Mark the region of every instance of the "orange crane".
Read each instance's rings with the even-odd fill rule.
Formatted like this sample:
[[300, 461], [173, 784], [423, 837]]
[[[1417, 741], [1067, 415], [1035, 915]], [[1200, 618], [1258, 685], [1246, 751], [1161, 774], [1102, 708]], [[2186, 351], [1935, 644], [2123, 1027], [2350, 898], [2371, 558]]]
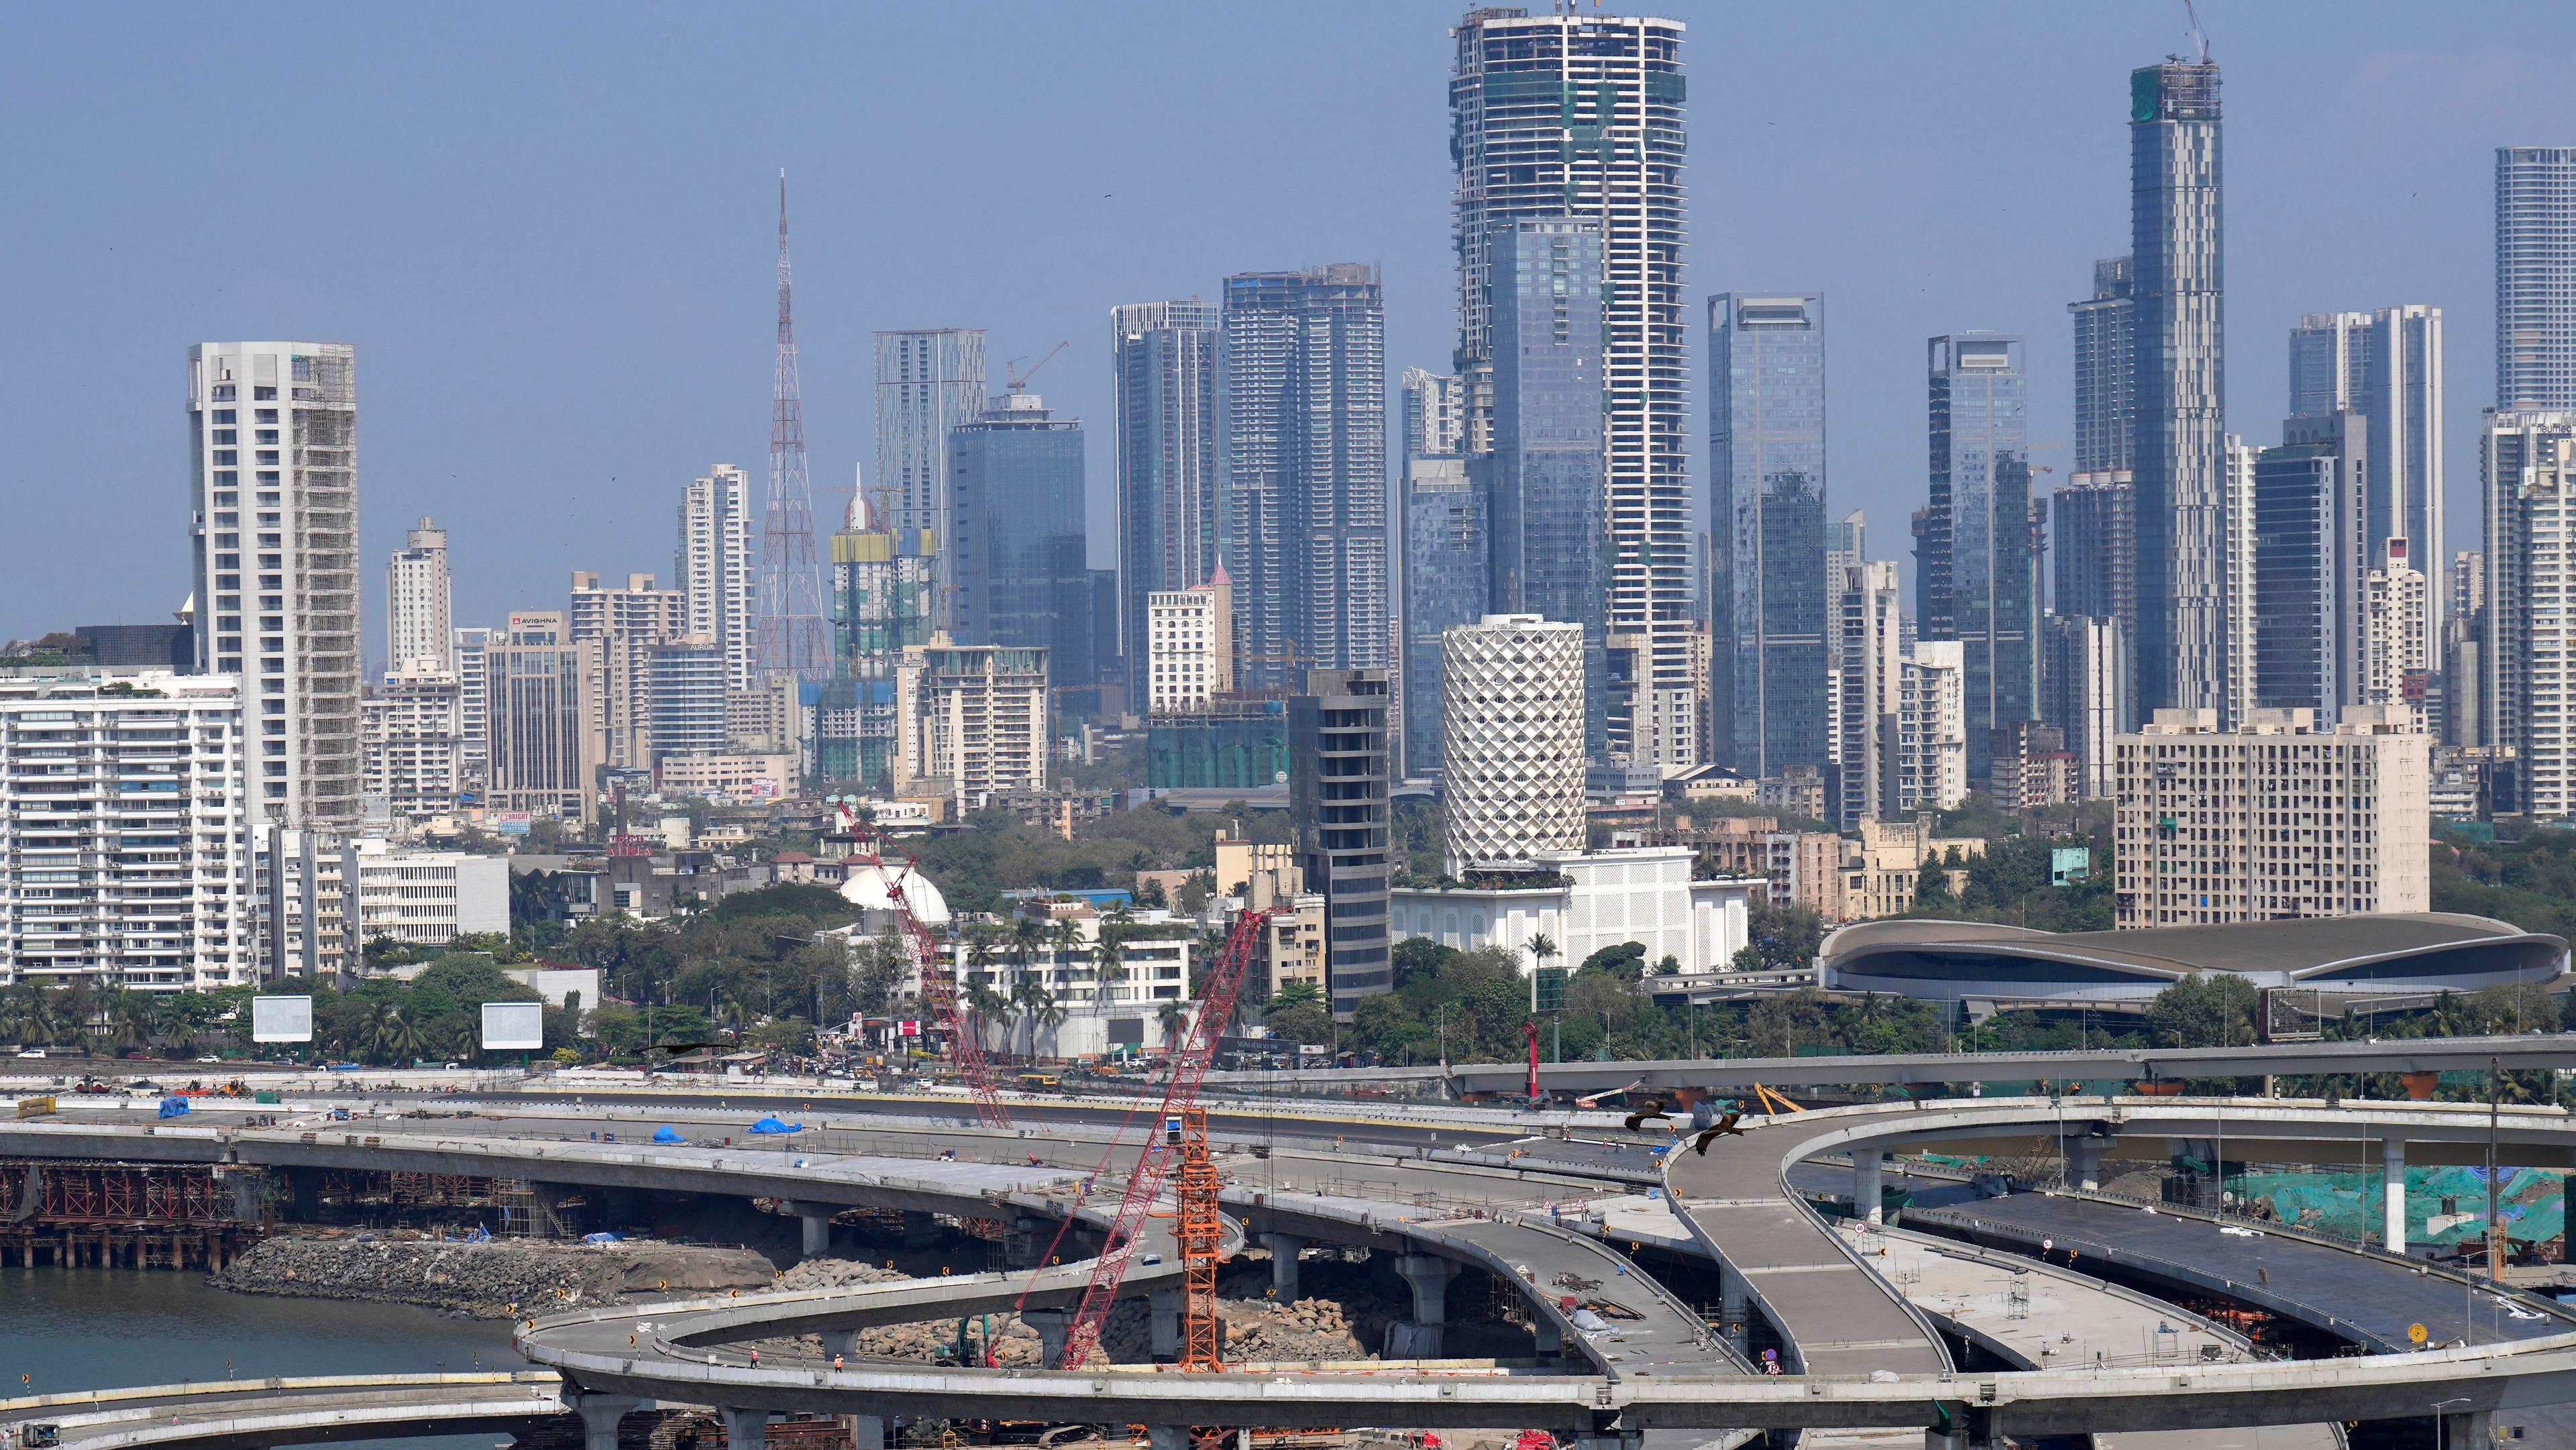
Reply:
[[918, 869], [914, 861], [904, 857], [899, 868], [889, 868], [881, 855], [880, 836], [871, 826], [845, 811], [842, 822], [855, 839], [854, 860], [877, 869], [897, 920], [898, 929], [918, 969], [922, 994], [931, 1006], [933, 1019], [948, 1035], [952, 1060], [975, 1098], [978, 1117], [983, 1126], [1008, 1129], [1014, 1125], [1001, 1100], [991, 1064], [971, 1015], [962, 1010], [953, 974], [949, 970], [936, 935], [913, 912], [903, 891], [903, 876]]
[[1222, 1259], [1222, 1223], [1219, 1206], [1221, 1182], [1209, 1158], [1206, 1109], [1193, 1103], [1181, 1115], [1181, 1165], [1177, 1181], [1178, 1219], [1177, 1239], [1185, 1275], [1181, 1370], [1214, 1372], [1222, 1370], [1222, 1325], [1217, 1309], [1217, 1268]]
[[[1200, 1005], [1182, 1045], [1174, 1054], [1159, 1113], [1129, 1179], [1125, 1193], [1068, 1332], [1062, 1362], [1064, 1369], [1080, 1368], [1098, 1349], [1100, 1330], [1116, 1300], [1153, 1204], [1158, 1200], [1185, 1143], [1200, 1087], [1239, 995], [1248, 966], [1260, 953], [1273, 910], [1247, 910], [1238, 916], [1219, 955], [1201, 984]], [[1204, 1195], [1204, 1325], [1211, 1341], [1215, 1338], [1214, 1269], [1219, 1251], [1213, 1170], [1192, 1190], [1184, 1177], [1184, 1192]], [[1193, 1229], [1186, 1197], [1181, 1224], [1185, 1256]], [[1204, 1113], [1198, 1113], [1199, 1154], [1204, 1155]], [[1213, 1346], [1200, 1368], [1217, 1368]]]

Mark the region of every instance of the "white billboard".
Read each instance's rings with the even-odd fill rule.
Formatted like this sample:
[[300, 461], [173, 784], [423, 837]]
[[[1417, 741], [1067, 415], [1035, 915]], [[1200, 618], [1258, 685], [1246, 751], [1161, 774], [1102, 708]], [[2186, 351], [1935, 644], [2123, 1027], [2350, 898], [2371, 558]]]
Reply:
[[312, 1039], [312, 1000], [310, 996], [255, 996], [252, 1000], [252, 1038], [255, 1043], [309, 1043]]
[[486, 1050], [525, 1050], [542, 1048], [544, 1003], [539, 1001], [484, 1002], [481, 1009], [481, 1045]]

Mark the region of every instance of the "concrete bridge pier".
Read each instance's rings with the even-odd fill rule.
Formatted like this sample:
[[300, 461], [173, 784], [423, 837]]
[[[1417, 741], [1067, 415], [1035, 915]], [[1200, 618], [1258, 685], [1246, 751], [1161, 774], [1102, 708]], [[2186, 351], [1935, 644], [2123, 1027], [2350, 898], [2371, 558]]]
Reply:
[[1030, 1215], [1014, 1215], [1007, 1223], [1004, 1239], [1004, 1247], [1007, 1261], [1012, 1267], [1025, 1269], [1038, 1267], [1052, 1233], [1053, 1224]]
[[582, 1418], [585, 1450], [617, 1450], [619, 1425], [625, 1415], [639, 1407], [641, 1400], [635, 1397], [567, 1390], [562, 1397], [567, 1407], [577, 1412]]
[[1274, 1300], [1283, 1305], [1295, 1302], [1300, 1296], [1300, 1278], [1299, 1257], [1310, 1241], [1301, 1236], [1276, 1232], [1264, 1234], [1264, 1240], [1272, 1255]]
[[1556, 1322], [1542, 1313], [1533, 1316], [1533, 1330], [1537, 1358], [1543, 1361], [1552, 1361], [1561, 1358], [1563, 1350], [1562, 1330]]
[[[1181, 1320], [1185, 1305], [1185, 1292], [1180, 1286], [1151, 1289], [1148, 1294], [1151, 1356], [1160, 1363], [1177, 1360], [1181, 1352], [1182, 1329]], [[1184, 1446], [1186, 1446], [1186, 1427], [1182, 1428]]]
[[858, 1352], [859, 1331], [853, 1329], [823, 1330], [820, 1337], [824, 1353], [828, 1356], [854, 1357]]
[[1148, 1425], [1149, 1450], [1190, 1450], [1190, 1431], [1188, 1426], [1162, 1425]]
[[902, 1244], [907, 1249], [927, 1248], [937, 1241], [939, 1231], [935, 1215], [928, 1211], [904, 1210]]
[[871, 1415], [853, 1415], [848, 1417], [853, 1435], [853, 1450], [889, 1450], [890, 1442], [887, 1417]]
[[1444, 1348], [1445, 1302], [1448, 1285], [1458, 1272], [1458, 1265], [1453, 1261], [1433, 1255], [1405, 1254], [1396, 1259], [1397, 1270], [1412, 1291], [1414, 1302], [1414, 1322], [1425, 1330], [1425, 1348], [1436, 1358]]
[[809, 1259], [827, 1255], [830, 1249], [831, 1220], [834, 1210], [831, 1205], [794, 1201], [781, 1202], [781, 1210], [797, 1217], [800, 1221], [801, 1233], [800, 1251], [803, 1258]]
[[1747, 1352], [1749, 1341], [1749, 1298], [1745, 1281], [1730, 1269], [1721, 1268], [1721, 1319], [1726, 1337], [1739, 1353]]
[[1041, 1368], [1051, 1370], [1062, 1367], [1074, 1311], [1061, 1309], [1045, 1310], [1021, 1310], [1021, 1321], [1039, 1333], [1042, 1346]]
[[2383, 1245], [2389, 1252], [2403, 1254], [2406, 1250], [2406, 1145], [2403, 1139], [2392, 1137], [2382, 1142], [2384, 1212]]
[[1874, 1225], [1883, 1222], [1882, 1195], [1883, 1154], [1879, 1151], [1854, 1149], [1851, 1154], [1853, 1169], [1852, 1201], [1856, 1218]]
[[2068, 1186], [2088, 1191], [2098, 1191], [2101, 1177], [2100, 1167], [2108, 1153], [2111, 1143], [2108, 1139], [2080, 1136], [2063, 1140]]
[[765, 1431], [770, 1412], [766, 1409], [719, 1406], [716, 1412], [725, 1429], [728, 1450], [765, 1450]]
[[2444, 1443], [2455, 1450], [2486, 1450], [2495, 1444], [2492, 1410], [2477, 1410], [2442, 1416]]

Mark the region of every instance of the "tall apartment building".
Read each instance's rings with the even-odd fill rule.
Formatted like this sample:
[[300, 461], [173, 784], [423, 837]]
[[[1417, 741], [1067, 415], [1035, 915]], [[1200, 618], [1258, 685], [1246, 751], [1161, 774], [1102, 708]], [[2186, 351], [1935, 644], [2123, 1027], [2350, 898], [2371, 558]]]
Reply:
[[685, 602], [685, 632], [713, 640], [726, 661], [727, 688], [748, 689], [754, 684], [757, 661], [757, 622], [753, 599], [755, 526], [749, 507], [747, 479], [743, 469], [720, 463], [686, 487], [679, 511], [674, 579]]
[[2486, 674], [2483, 664], [2486, 634], [2485, 607], [2486, 598], [2485, 551], [2455, 551], [2447, 572], [2447, 611], [2444, 619], [2441, 664], [2444, 688], [2443, 742], [2462, 747], [2492, 738], [2487, 718]]
[[2486, 429], [2487, 519], [2484, 692], [2489, 735], [2481, 743], [2500, 747], [2516, 759], [2514, 798], [2494, 805], [2551, 820], [2576, 816], [2576, 673], [2571, 673], [2571, 651], [2576, 651], [2576, 522], [2576, 410], [2489, 410]]
[[1535, 862], [1542, 852], [1580, 852], [1585, 849], [1585, 727], [1581, 681], [1586, 643], [1582, 626], [1528, 615], [1495, 614], [1447, 630], [1443, 746], [1444, 852], [1452, 875], [1474, 866]]
[[1893, 813], [1900, 814], [1927, 809], [1953, 809], [1965, 799], [1969, 786], [1964, 647], [1960, 640], [1912, 642], [1900, 662]]
[[1684, 25], [1674, 20], [1577, 12], [1538, 14], [1496, 6], [1472, 11], [1450, 30], [1457, 50], [1450, 85], [1460, 337], [1454, 361], [1467, 389], [1466, 452], [1491, 450], [1494, 412], [1491, 242], [1497, 222], [1573, 215], [1599, 224], [1604, 256], [1606, 521], [1611, 537], [1609, 631], [1633, 690], [1624, 717], [1613, 723], [1614, 746], [1640, 762], [1683, 767], [1697, 762], [1702, 708], [1692, 688], [1693, 618], [1685, 422], [1688, 374], [1680, 282], [1684, 245], [1685, 85], [1680, 54]]
[[1052, 677], [1060, 687], [1097, 684], [1116, 649], [1095, 648], [1087, 559], [1083, 435], [1079, 420], [1053, 417], [1036, 393], [1014, 392], [997, 397], [992, 407], [954, 427], [948, 439], [950, 511], [954, 527], [945, 548], [952, 561], [951, 633], [962, 643], [1046, 648]]
[[238, 677], [254, 755], [253, 799], [266, 820], [293, 825], [341, 825], [359, 818], [362, 768], [359, 729], [360, 665], [354, 348], [338, 342], [201, 343], [189, 351], [189, 383], [197, 644], [200, 669]]
[[407, 532], [405, 547], [393, 555], [387, 570], [388, 669], [400, 673], [422, 661], [431, 671], [453, 671], [453, 621], [447, 533], [425, 516]]
[[237, 681], [230, 676], [92, 668], [0, 671], [0, 751], [11, 808], [0, 814], [0, 857], [9, 863], [8, 885], [0, 893], [0, 985], [27, 983], [154, 991], [204, 990], [256, 980], [253, 851], [258, 808], [249, 793], [253, 756]]
[[1720, 294], [1709, 299], [1711, 509], [1710, 606], [1715, 647], [1727, 655], [1712, 668], [1714, 735], [1723, 763], [1748, 776], [1776, 776], [1790, 765], [1817, 766], [1825, 761], [1827, 587], [1824, 552], [1826, 542], [1825, 359], [1820, 293]]
[[2350, 705], [2331, 728], [2319, 726], [2311, 710], [2257, 710], [2241, 729], [2221, 730], [2215, 711], [2160, 710], [2144, 730], [2118, 739], [2115, 809], [2116, 923], [2122, 929], [2429, 910], [2429, 744], [2409, 707]]
[[2053, 613], [2042, 620], [2040, 717], [2056, 730], [2075, 763], [2074, 790], [2080, 799], [2108, 798], [2113, 788], [2113, 740], [2123, 731], [2127, 697], [2126, 634], [2113, 619]]
[[1436, 374], [1420, 368], [1406, 368], [1400, 382], [1401, 412], [1399, 441], [1405, 458], [1462, 454], [1465, 438], [1465, 396], [1463, 379], [1455, 374]]
[[1926, 639], [1959, 639], [1963, 649], [1968, 767], [1971, 779], [1986, 778], [1994, 731], [2034, 717], [2039, 586], [2027, 443], [2027, 385], [2022, 366], [2022, 339], [1998, 334], [1972, 333], [1932, 338], [1928, 345], [1929, 505], [1917, 563], [1918, 620]]
[[1603, 518], [1603, 253], [1600, 227], [1590, 220], [1564, 218], [1499, 221], [1487, 243], [1488, 269], [1495, 290], [1490, 311], [1491, 453], [1479, 456], [1491, 503], [1494, 608], [1581, 626], [1584, 632], [1583, 698], [1587, 752], [1598, 757], [1611, 750], [1607, 650], [1610, 539]]
[[1048, 654], [1041, 648], [957, 645], [943, 633], [935, 633], [928, 644], [905, 651], [897, 675], [900, 747], [892, 784], [899, 790], [917, 781], [940, 781], [952, 805], [961, 813], [984, 808], [1002, 794], [1043, 792], [1047, 785], [1048, 707]]
[[1149, 597], [1145, 649], [1149, 679], [1149, 714], [1160, 715], [1187, 711], [1202, 707], [1212, 696], [1231, 693], [1234, 688], [1233, 612], [1231, 582], [1220, 563], [1212, 580], [1187, 590], [1158, 591]]
[[[2116, 728], [2133, 728], [2135, 722], [2128, 712], [2136, 696], [2134, 656], [2137, 624], [2135, 490], [2127, 471], [2082, 472], [2050, 495], [2053, 535], [2048, 551], [2053, 578], [2051, 614], [2068, 621], [2092, 618], [2107, 621], [2117, 639], [2116, 655], [2123, 674], [2107, 702], [2123, 712]], [[2050, 660], [2061, 658], [2042, 647], [2039, 673], [2042, 693], [2050, 693]], [[2044, 704], [2039, 714], [2064, 730], [2067, 724], [2050, 716]], [[2107, 771], [2107, 738], [2102, 759]]]
[[2130, 77], [2134, 426], [2139, 612], [2138, 664], [2141, 709], [2220, 709], [2227, 701], [2223, 499], [2225, 466], [2220, 71], [2209, 61], [2173, 59], [2134, 71]]
[[1150, 594], [1204, 583], [1219, 565], [1220, 416], [1218, 362], [1222, 334], [1220, 307], [1194, 299], [1117, 306], [1112, 313], [1112, 375], [1117, 447], [1119, 641], [1127, 660], [1128, 708], [1146, 710], [1150, 691], [1140, 661]]
[[1403, 552], [1401, 770], [1407, 776], [1435, 776], [1442, 768], [1445, 631], [1483, 617], [1495, 606], [1492, 494], [1487, 486], [1488, 460], [1436, 455], [1407, 458], [1402, 508]]
[[854, 783], [870, 793], [892, 791], [901, 739], [897, 677], [905, 651], [929, 643], [937, 539], [926, 530], [894, 530], [863, 491], [854, 489], [842, 526], [831, 538], [831, 612], [837, 641], [835, 678], [818, 693], [814, 725], [815, 770], [822, 781]]
[[506, 935], [509, 931], [509, 864], [506, 858], [453, 852], [397, 849], [381, 837], [288, 830], [274, 832], [269, 846], [264, 954], [269, 977], [349, 981], [365, 975], [364, 944], [381, 936], [415, 949], [443, 946], [466, 933]]
[[458, 690], [459, 754], [460, 790], [480, 793], [487, 781], [490, 700], [487, 652], [495, 636], [504, 633], [487, 627], [459, 627], [452, 632], [452, 646]]
[[1855, 829], [1861, 820], [1893, 816], [1898, 793], [1896, 778], [1905, 654], [1900, 570], [1896, 562], [1853, 559], [1837, 561], [1834, 717], [1832, 739], [1837, 799], [1828, 806], [1839, 829]]
[[1333, 264], [1292, 272], [1238, 274], [1225, 279], [1223, 295], [1225, 562], [1235, 587], [1237, 645], [1245, 654], [1241, 676], [1255, 686], [1285, 683], [1304, 665], [1336, 669], [1383, 667], [1390, 651], [1386, 517], [1386, 388], [1383, 294], [1374, 264]]
[[[2405, 305], [2375, 311], [2308, 314], [2290, 336], [2290, 415], [2321, 416], [2348, 409], [2368, 418], [2364, 533], [2373, 568], [2385, 562], [2389, 540], [2406, 539], [2416, 560], [2443, 558], [2444, 472], [2442, 314], [2438, 307]], [[2436, 599], [2421, 622], [2423, 653], [2438, 659], [2443, 601]]]
[[983, 413], [987, 405], [985, 335], [981, 329], [882, 330], [875, 334], [876, 478], [890, 500], [890, 523], [896, 530], [927, 530], [943, 547], [935, 562], [934, 627], [949, 628], [950, 591], [954, 588], [953, 561], [944, 552], [955, 528], [948, 477], [950, 433]]
[[2365, 635], [2364, 704], [2408, 703], [2424, 710], [2432, 659], [2425, 645], [2425, 622], [2432, 592], [2424, 572], [2412, 567], [2408, 541], [2399, 537], [2385, 542], [2383, 561], [2365, 576], [2363, 610]]
[[1305, 679], [1306, 692], [1289, 700], [1290, 795], [1297, 860], [1307, 890], [1324, 895], [1329, 929], [1326, 945], [1327, 998], [1336, 1016], [1354, 1011], [1359, 1000], [1392, 990], [1388, 908], [1391, 852], [1389, 724], [1390, 684], [1386, 670], [1312, 670]]
[[2075, 420], [2071, 469], [2076, 476], [2109, 474], [2125, 482], [2134, 465], [2135, 327], [2131, 257], [2118, 257], [2094, 262], [2092, 298], [2067, 305], [2073, 321]]
[[455, 674], [434, 667], [429, 657], [416, 657], [408, 667], [388, 671], [376, 692], [362, 700], [362, 734], [365, 760], [364, 793], [371, 802], [381, 801], [394, 821], [416, 825], [454, 813], [466, 788], [463, 767], [464, 742], [460, 682]]
[[[595, 571], [573, 571], [566, 619], [569, 639], [583, 647], [585, 727], [592, 739], [585, 752], [600, 765], [649, 770], [657, 753], [652, 724], [656, 649], [684, 639], [715, 659], [714, 703], [719, 712], [725, 688], [725, 655], [710, 636], [688, 634], [688, 592], [657, 588], [654, 575], [630, 572], [622, 587], [605, 585]], [[689, 748], [707, 748], [695, 736]]]
[[2286, 420], [2283, 446], [2263, 450], [2255, 468], [2254, 554], [2256, 709], [2308, 709], [2324, 715], [2364, 699], [2367, 657], [2365, 487], [2368, 421], [2359, 414], [2344, 412]]
[[591, 823], [596, 812], [597, 737], [589, 727], [584, 644], [572, 638], [566, 613], [553, 611], [513, 611], [506, 630], [485, 649], [489, 699], [488, 783], [484, 798], [489, 810]]
[[2576, 409], [2576, 147], [2498, 147], [2495, 168], [2496, 406], [2502, 410]]
[[[2257, 469], [2263, 450], [2232, 434], [2226, 437], [2219, 526], [2221, 539], [2220, 650], [2225, 682], [2221, 718], [2230, 728], [2250, 718], [2256, 697], [2258, 616], [2256, 502]], [[2124, 723], [2144, 719], [2147, 708], [2135, 690], [2124, 708]], [[2135, 687], [2141, 666], [2132, 665], [2129, 678]]]

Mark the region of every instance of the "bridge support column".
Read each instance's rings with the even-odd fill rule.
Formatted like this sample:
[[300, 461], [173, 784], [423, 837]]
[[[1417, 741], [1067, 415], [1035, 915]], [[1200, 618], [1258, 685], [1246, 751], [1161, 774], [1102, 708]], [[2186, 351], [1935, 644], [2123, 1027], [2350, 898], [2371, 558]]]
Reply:
[[1438, 1357], [1443, 1347], [1446, 1291], [1458, 1268], [1455, 1262], [1434, 1255], [1406, 1254], [1396, 1258], [1396, 1268], [1412, 1291], [1414, 1302], [1413, 1321], [1424, 1329], [1422, 1347], [1429, 1351], [1428, 1357]]
[[1745, 1281], [1732, 1270], [1721, 1268], [1721, 1319], [1727, 1338], [1739, 1353], [1747, 1352], [1749, 1340], [1749, 1298]]
[[634, 1397], [601, 1394], [585, 1391], [564, 1393], [563, 1398], [567, 1406], [579, 1414], [583, 1422], [584, 1450], [618, 1450], [618, 1426], [624, 1416], [637, 1408], [642, 1401]]
[[1021, 1321], [1039, 1333], [1042, 1347], [1041, 1367], [1048, 1370], [1061, 1369], [1073, 1314], [1071, 1310], [1055, 1309], [1051, 1310], [1023, 1310], [1020, 1314]]
[[1874, 1225], [1883, 1223], [1881, 1182], [1883, 1161], [1883, 1154], [1877, 1151], [1856, 1149], [1851, 1154], [1853, 1166], [1853, 1205], [1856, 1218]]
[[1300, 1255], [1309, 1242], [1302, 1236], [1273, 1232], [1265, 1235], [1265, 1241], [1272, 1255], [1274, 1301], [1283, 1305], [1294, 1303], [1300, 1296]]
[[1044, 1221], [1028, 1215], [1014, 1215], [1007, 1223], [1004, 1239], [1005, 1256], [1012, 1267], [1024, 1269], [1038, 1267], [1047, 1242], [1049, 1225]]
[[889, 1441], [887, 1417], [871, 1415], [853, 1415], [848, 1417], [851, 1426], [854, 1450], [888, 1450]]
[[728, 1450], [765, 1450], [768, 1410], [757, 1408], [718, 1407], [717, 1412], [726, 1432]]
[[823, 1350], [827, 1356], [852, 1357], [858, 1353], [859, 1332], [855, 1329], [823, 1330], [820, 1335]]
[[780, 1206], [782, 1211], [798, 1217], [801, 1229], [801, 1256], [808, 1259], [825, 1256], [830, 1250], [831, 1217], [835, 1209], [830, 1205], [785, 1200]]
[[1188, 1426], [1162, 1425], [1148, 1425], [1149, 1450], [1190, 1450], [1190, 1432]]
[[2087, 1191], [2099, 1191], [2101, 1163], [2107, 1155], [2110, 1144], [2108, 1140], [2086, 1137], [2074, 1137], [2066, 1140], [2064, 1144], [2069, 1185]]
[[1154, 1289], [1148, 1292], [1150, 1341], [1150, 1352], [1157, 1362], [1176, 1360], [1181, 1353], [1181, 1318], [1185, 1304], [1183, 1287], [1173, 1286]]
[[1533, 1331], [1537, 1357], [1542, 1361], [1552, 1361], [1561, 1357], [1563, 1350], [1563, 1331], [1557, 1323], [1543, 1314], [1536, 1314], [1533, 1320]]
[[2406, 1253], [2406, 1146], [2404, 1140], [2393, 1137], [2382, 1141], [2384, 1210], [2383, 1245], [2391, 1253]]
[[938, 1228], [934, 1215], [928, 1211], [904, 1210], [902, 1245], [907, 1248], [928, 1247], [937, 1240]]
[[2489, 1450], [2494, 1444], [2493, 1410], [2477, 1410], [2442, 1416], [2445, 1443], [2452, 1450]]

